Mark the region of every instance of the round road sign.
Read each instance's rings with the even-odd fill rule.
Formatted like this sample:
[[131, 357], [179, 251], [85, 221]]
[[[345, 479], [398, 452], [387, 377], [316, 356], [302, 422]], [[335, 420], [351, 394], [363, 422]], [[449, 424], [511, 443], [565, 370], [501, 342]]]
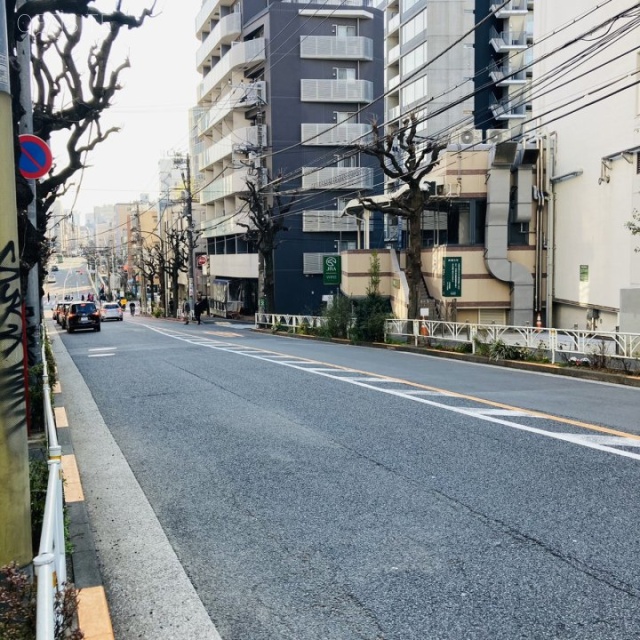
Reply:
[[201, 256], [198, 256], [197, 263], [199, 266], [204, 266], [207, 262], [207, 256], [203, 255], [199, 255]]
[[47, 143], [39, 137], [29, 134], [23, 134], [19, 136], [21, 152], [19, 163], [19, 167], [22, 175], [27, 179], [36, 179], [42, 177], [50, 170], [52, 163], [52, 155], [49, 147]]

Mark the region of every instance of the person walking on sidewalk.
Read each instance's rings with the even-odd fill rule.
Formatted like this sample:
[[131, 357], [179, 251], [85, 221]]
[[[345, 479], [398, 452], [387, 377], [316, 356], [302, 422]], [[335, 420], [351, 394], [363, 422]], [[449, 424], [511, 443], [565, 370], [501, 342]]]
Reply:
[[184, 303], [183, 304], [183, 311], [184, 323], [188, 325], [189, 323], [189, 318], [191, 309], [190, 306], [188, 299], [185, 299]]

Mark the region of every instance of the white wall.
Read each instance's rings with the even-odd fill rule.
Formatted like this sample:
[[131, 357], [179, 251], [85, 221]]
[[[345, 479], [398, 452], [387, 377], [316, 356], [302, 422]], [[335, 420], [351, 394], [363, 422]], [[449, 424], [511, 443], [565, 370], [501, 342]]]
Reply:
[[[581, 54], [598, 42], [603, 42], [629, 21], [622, 19], [614, 22], [610, 30], [602, 29], [536, 65], [534, 72], [534, 116], [540, 113], [541, 121], [549, 124], [537, 131], [548, 136], [555, 132], [557, 139], [556, 165], [546, 167], [549, 173], [558, 176], [581, 170], [582, 175], [555, 183], [555, 191], [554, 322], [557, 327], [575, 323], [584, 328], [587, 307], [600, 308], [603, 320], [598, 326], [603, 330], [612, 330], [617, 324], [621, 289], [640, 286], [640, 254], [633, 251], [640, 244], [640, 237], [632, 237], [625, 224], [640, 207], [640, 177], [636, 174], [637, 156], [633, 155], [611, 159], [610, 170], [603, 174], [602, 158], [640, 146], [640, 101], [637, 87], [620, 91], [610, 97], [604, 97], [635, 81], [639, 63], [638, 51], [624, 52], [638, 47], [639, 37], [637, 28], [584, 61], [582, 65], [562, 70], [562, 64], [580, 59]], [[582, 19], [582, 15], [593, 10], [590, 3], [544, 1], [535, 3], [535, 59], [569, 41], [628, 7], [627, 0], [614, 0]], [[552, 81], [545, 84], [544, 95], [536, 96], [536, 90], [547, 73], [553, 74]], [[580, 265], [589, 265], [589, 282], [580, 281]], [[605, 99], [591, 106], [585, 105], [599, 98]], [[568, 115], [553, 122], [548, 122], [563, 113]], [[609, 182], [598, 180], [604, 175], [609, 175]], [[605, 65], [622, 53], [620, 59]], [[561, 28], [575, 20], [569, 28]], [[548, 37], [556, 29], [559, 33]]]

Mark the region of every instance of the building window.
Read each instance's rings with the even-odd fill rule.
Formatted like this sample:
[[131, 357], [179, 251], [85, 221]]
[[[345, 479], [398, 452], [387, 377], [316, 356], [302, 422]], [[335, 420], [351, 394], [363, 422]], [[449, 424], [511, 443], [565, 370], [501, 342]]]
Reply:
[[356, 68], [334, 68], [335, 77], [339, 80], [356, 80]]
[[349, 37], [356, 36], [356, 27], [353, 25], [335, 25], [334, 29], [337, 37]]
[[355, 155], [345, 156], [340, 157], [337, 162], [335, 166], [342, 168], [354, 168], [359, 166], [358, 161], [358, 157], [356, 153]]
[[335, 112], [335, 119], [337, 124], [343, 124], [348, 122], [352, 118], [356, 117], [356, 112]]
[[427, 18], [426, 11], [422, 11], [422, 12], [402, 26], [402, 43], [408, 43], [413, 38], [426, 32], [427, 24]]
[[407, 75], [416, 69], [423, 66], [427, 60], [427, 43], [425, 42], [403, 56], [401, 61], [402, 67], [402, 75]]

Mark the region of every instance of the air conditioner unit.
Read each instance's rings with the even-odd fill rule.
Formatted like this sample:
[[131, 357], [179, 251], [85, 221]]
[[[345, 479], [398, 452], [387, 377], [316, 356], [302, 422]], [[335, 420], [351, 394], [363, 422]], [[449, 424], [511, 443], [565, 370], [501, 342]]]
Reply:
[[510, 130], [506, 129], [487, 129], [486, 134], [486, 142], [489, 144], [496, 144], [507, 141], [511, 138]]
[[465, 129], [457, 131], [453, 134], [451, 140], [452, 144], [467, 145], [471, 145], [478, 144], [482, 142], [482, 131], [474, 129]]

